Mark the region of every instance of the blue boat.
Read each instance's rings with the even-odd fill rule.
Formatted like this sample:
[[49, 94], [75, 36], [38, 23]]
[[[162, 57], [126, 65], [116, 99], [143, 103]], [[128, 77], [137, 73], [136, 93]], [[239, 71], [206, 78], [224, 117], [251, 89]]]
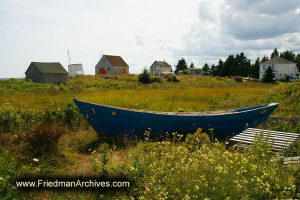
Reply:
[[196, 112], [156, 112], [128, 109], [98, 104], [90, 103], [74, 99], [75, 103], [84, 117], [95, 130], [100, 134], [104, 136], [132, 136], [143, 137], [145, 131], [150, 129], [151, 133], [162, 134], [167, 132], [170, 133], [176, 132], [184, 134], [190, 133], [194, 133], [198, 128], [202, 128], [206, 132], [213, 129], [214, 136], [221, 139], [227, 138], [239, 133], [248, 128], [253, 128], [266, 120], [278, 105], [278, 103], [263, 104], [263, 105], [249, 107], [236, 110], [222, 111]]

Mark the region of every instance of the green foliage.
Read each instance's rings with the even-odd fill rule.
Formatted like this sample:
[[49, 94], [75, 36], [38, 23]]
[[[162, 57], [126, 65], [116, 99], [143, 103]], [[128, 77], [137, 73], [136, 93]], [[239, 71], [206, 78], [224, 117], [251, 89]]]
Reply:
[[272, 53], [270, 58], [272, 59], [279, 56], [279, 52], [278, 52], [277, 48], [275, 48]]
[[263, 98], [263, 102], [275, 102], [279, 103], [279, 106], [277, 110], [277, 115], [290, 116], [300, 115], [300, 101], [299, 103], [300, 95], [300, 82], [295, 82], [291, 83], [282, 83], [266, 92]]
[[179, 78], [178, 80], [175, 74], [170, 74], [169, 76], [168, 74], [167, 81], [170, 82], [179, 82]]
[[184, 58], [181, 58], [178, 62], [176, 66], [174, 67], [176, 67], [175, 72], [176, 73], [179, 71], [186, 70], [188, 68], [187, 65], [187, 64]]
[[193, 134], [188, 134], [185, 139], [185, 142], [187, 146], [190, 150], [196, 150], [200, 148], [203, 144], [209, 144], [210, 142], [210, 138], [206, 133], [202, 132], [202, 129], [200, 128], [198, 128], [196, 132]]
[[195, 67], [193, 61], [190, 65], [190, 68], [194, 68]]
[[227, 151], [221, 143], [208, 145], [204, 144], [199, 150], [191, 151], [184, 145], [179, 144], [175, 145], [169, 142], [139, 143], [130, 156], [132, 163], [128, 170], [128, 176], [132, 176], [135, 183], [135, 187], [132, 191], [132, 196], [148, 199], [248, 199], [262, 199], [291, 198], [295, 190], [295, 181], [293, 174], [295, 169], [280, 162], [275, 161], [266, 148], [264, 143], [258, 140], [254, 147], [243, 153], [239, 153], [235, 151]]
[[269, 66], [265, 72], [264, 76], [263, 77], [263, 82], [266, 83], [274, 83], [275, 81], [275, 75], [273, 69]]
[[10, 153], [6, 151], [2, 151], [1, 153], [0, 151], [0, 198], [3, 200], [17, 199], [17, 191], [13, 189], [12, 181], [14, 180], [16, 173], [16, 166], [17, 164], [15, 160]]
[[140, 83], [147, 84], [151, 83], [151, 80], [149, 72], [147, 69], [144, 69], [142, 73], [138, 76], [138, 80]]
[[210, 73], [210, 69], [208, 64], [206, 62], [202, 69], [203, 73], [203, 75], [209, 75]]
[[161, 83], [161, 78], [159, 77], [151, 77], [151, 83], [156, 83], [154, 82]]

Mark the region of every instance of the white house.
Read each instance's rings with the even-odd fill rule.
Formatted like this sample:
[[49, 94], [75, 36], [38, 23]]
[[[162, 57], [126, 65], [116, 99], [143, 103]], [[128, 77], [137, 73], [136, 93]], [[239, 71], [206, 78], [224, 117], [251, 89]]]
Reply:
[[264, 62], [260, 63], [259, 78], [261, 80], [262, 80], [266, 70], [270, 67], [272, 68], [275, 74], [276, 80], [279, 80], [284, 79], [288, 76], [291, 77], [298, 76], [299, 78], [300, 74], [300, 73], [295, 63], [289, 60], [279, 57], [275, 57], [275, 58], [268, 60]]
[[95, 75], [100, 75], [113, 74], [117, 75], [117, 74], [121, 75], [120, 74], [124, 75], [129, 74], [129, 67], [126, 62], [121, 58], [123, 57], [112, 55], [103, 55], [95, 67]]
[[164, 72], [172, 72], [172, 68], [171, 65], [170, 65], [165, 61], [155, 61], [150, 67], [150, 73], [153, 75], [158, 75]]
[[70, 76], [83, 75], [84, 73], [82, 64], [71, 64], [69, 65], [68, 66], [68, 76]]

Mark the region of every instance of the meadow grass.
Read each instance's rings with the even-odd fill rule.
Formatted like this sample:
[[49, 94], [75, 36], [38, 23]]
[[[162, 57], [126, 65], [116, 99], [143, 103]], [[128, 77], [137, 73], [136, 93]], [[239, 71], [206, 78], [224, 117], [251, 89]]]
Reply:
[[181, 108], [187, 111], [200, 111], [220, 109], [235, 108], [242, 106], [248, 106], [258, 104], [257, 99], [266, 91], [262, 88], [222, 89], [192, 88], [185, 89], [154, 89], [127, 90], [112, 90], [104, 89], [92, 92], [76, 93], [48, 94], [43, 95], [22, 93], [9, 96], [1, 96], [1, 100], [3, 103], [0, 107], [5, 108], [28, 110], [55, 110], [64, 108], [70, 103], [72, 103], [74, 98], [90, 102], [135, 109], [151, 110], [156, 111], [177, 111]]

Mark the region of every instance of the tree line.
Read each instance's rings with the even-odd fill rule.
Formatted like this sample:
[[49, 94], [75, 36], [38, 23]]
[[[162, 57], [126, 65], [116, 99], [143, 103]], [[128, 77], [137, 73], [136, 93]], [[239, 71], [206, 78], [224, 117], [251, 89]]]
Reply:
[[[279, 52], [276, 47], [271, 54], [270, 57], [264, 56], [262, 58], [258, 57], [257, 58], [254, 63], [251, 63], [251, 60], [247, 58], [243, 52], [239, 54], [233, 55], [229, 55], [225, 60], [219, 59], [218, 64], [213, 64], [210, 66], [206, 62], [202, 68], [203, 75], [222, 76], [222, 77], [229, 76], [235, 76], [250, 77], [258, 79], [259, 77], [259, 71], [260, 63], [268, 60], [269, 58], [272, 59], [276, 57], [281, 57], [296, 63], [300, 72], [300, 53], [296, 53], [292, 51], [287, 50], [282, 52]], [[184, 71], [188, 69], [188, 66], [184, 58], [181, 58], [175, 67], [176, 68], [175, 72]], [[194, 68], [194, 64], [192, 62], [189, 68]]]

